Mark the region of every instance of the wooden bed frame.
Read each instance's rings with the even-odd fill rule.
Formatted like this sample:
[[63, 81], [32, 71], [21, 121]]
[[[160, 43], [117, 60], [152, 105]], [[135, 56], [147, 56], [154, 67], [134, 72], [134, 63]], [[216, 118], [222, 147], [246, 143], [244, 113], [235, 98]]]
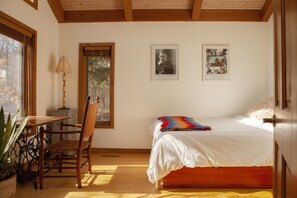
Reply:
[[[206, 167], [188, 168], [184, 167], [178, 170], [170, 172], [168, 175], [163, 178], [163, 187], [168, 188], [232, 188], [272, 188], [273, 182], [273, 166], [266, 166], [264, 167], [220, 167], [216, 168], [210, 167]], [[158, 190], [161, 186], [161, 180], [155, 183]]]

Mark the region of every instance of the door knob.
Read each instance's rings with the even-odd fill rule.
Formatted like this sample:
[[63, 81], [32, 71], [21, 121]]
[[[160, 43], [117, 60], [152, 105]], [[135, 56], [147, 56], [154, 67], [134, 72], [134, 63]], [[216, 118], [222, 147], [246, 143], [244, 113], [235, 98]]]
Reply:
[[263, 123], [271, 123], [275, 128], [276, 122], [276, 117], [274, 114], [272, 118], [263, 118]]

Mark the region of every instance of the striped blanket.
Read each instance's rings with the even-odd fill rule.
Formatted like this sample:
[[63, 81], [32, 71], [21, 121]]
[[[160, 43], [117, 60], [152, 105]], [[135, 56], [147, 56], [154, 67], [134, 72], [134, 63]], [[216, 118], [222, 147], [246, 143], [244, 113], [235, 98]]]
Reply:
[[161, 122], [162, 120], [161, 130], [162, 132], [169, 131], [194, 131], [198, 130], [200, 131], [211, 130], [211, 127], [207, 126], [204, 126], [194, 121], [193, 118], [188, 117], [184, 116], [164, 116], [158, 118]]

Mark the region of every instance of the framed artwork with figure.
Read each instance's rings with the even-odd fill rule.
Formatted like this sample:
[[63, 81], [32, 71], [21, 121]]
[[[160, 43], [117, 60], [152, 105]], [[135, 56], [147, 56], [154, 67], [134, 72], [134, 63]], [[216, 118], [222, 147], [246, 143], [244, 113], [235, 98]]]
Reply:
[[152, 80], [178, 80], [178, 76], [179, 72], [178, 67], [178, 45], [152, 45]]
[[229, 80], [230, 71], [229, 52], [229, 45], [203, 45], [203, 67], [202, 65], [203, 71], [203, 80]]

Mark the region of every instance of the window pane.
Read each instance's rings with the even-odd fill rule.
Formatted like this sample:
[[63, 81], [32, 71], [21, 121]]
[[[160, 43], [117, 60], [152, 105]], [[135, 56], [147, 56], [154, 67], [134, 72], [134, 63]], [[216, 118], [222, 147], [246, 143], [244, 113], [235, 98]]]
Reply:
[[97, 116], [97, 121], [101, 122], [104, 121], [110, 122], [110, 87], [111, 65], [111, 57], [92, 56], [87, 58], [87, 79], [88, 95], [95, 99], [98, 95], [100, 97], [99, 106]]
[[19, 108], [22, 114], [24, 107], [23, 102], [24, 104], [23, 95], [23, 63], [24, 65], [23, 56], [24, 46], [19, 42], [15, 40], [0, 34], [0, 106], [3, 106], [5, 112], [13, 114], [17, 112]]

